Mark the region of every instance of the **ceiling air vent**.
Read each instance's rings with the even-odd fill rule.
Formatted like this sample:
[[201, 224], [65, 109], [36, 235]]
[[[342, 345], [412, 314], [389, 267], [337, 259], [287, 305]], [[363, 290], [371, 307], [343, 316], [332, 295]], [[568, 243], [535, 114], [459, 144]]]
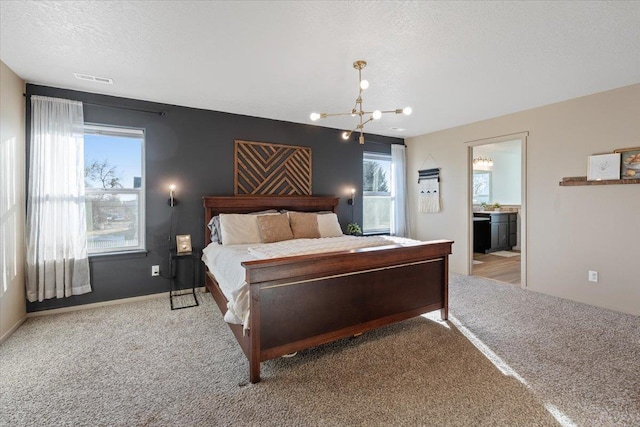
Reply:
[[113, 80], [111, 78], [101, 77], [78, 73], [74, 73], [75, 77], [80, 80], [89, 81], [107, 84], [113, 84]]

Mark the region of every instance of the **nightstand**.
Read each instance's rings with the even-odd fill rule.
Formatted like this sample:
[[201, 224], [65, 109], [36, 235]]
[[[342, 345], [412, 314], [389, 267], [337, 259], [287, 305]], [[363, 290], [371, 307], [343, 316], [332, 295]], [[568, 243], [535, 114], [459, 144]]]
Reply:
[[[177, 253], [176, 249], [171, 249], [169, 255], [171, 268], [170, 289], [170, 302], [171, 310], [194, 307], [199, 305], [196, 295], [195, 290], [198, 273], [199, 272], [198, 267], [200, 259], [200, 250], [194, 248], [191, 252], [183, 253]], [[182, 284], [177, 278], [177, 270], [179, 264], [191, 269], [191, 275], [192, 279], [191, 286], [191, 293], [182, 294], [184, 293], [177, 293], [185, 290], [186, 289], [178, 285]], [[177, 306], [174, 303], [174, 299], [178, 298], [182, 299], [185, 296], [193, 296], [193, 303]]]

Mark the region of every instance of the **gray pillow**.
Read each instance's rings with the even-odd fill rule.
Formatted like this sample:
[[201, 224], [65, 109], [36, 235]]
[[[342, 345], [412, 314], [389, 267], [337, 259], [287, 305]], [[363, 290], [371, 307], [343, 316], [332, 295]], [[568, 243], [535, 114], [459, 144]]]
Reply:
[[211, 242], [213, 243], [217, 243], [222, 244], [221, 240], [220, 223], [220, 218], [217, 214], [216, 216], [212, 217], [208, 224], [208, 227], [211, 233]]

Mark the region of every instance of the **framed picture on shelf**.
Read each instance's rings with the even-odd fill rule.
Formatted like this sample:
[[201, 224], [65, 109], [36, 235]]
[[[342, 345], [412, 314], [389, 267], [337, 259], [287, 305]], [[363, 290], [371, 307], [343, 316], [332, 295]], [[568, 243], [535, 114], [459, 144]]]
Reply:
[[178, 235], [176, 236], [177, 248], [177, 253], [187, 253], [192, 252], [191, 237], [190, 235]]
[[620, 160], [621, 158], [620, 153], [614, 153], [612, 154], [593, 155], [588, 157], [588, 162], [587, 181], [613, 180], [620, 179]]
[[640, 179], [640, 147], [633, 147], [631, 148], [617, 149], [613, 152], [621, 154], [620, 173], [620, 179]]

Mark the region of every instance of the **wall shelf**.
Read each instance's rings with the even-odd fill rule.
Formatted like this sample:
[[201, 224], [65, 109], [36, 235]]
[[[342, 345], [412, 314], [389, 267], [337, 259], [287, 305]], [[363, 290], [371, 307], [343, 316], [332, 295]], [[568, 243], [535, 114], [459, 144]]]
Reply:
[[640, 179], [623, 179], [613, 180], [591, 181], [587, 181], [587, 176], [583, 176], [579, 177], [564, 177], [560, 183], [559, 181], [559, 186], [574, 186], [597, 185], [606, 185], [629, 184], [640, 184]]

